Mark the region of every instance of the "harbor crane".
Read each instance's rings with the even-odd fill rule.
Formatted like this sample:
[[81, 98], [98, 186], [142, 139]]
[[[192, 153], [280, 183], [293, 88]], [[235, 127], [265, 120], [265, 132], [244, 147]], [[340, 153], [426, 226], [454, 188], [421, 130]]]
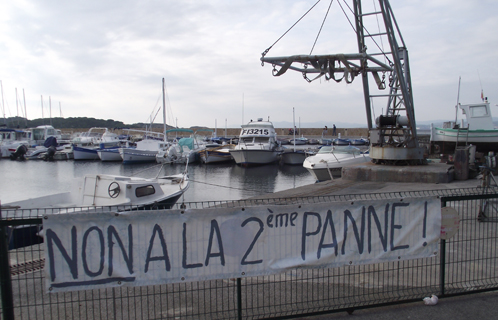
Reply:
[[[352, 14], [354, 21], [350, 23], [354, 28], [357, 37], [358, 53], [344, 54], [311, 55], [300, 55], [273, 57], [266, 56], [273, 45], [264, 51], [260, 60], [262, 64], [270, 64], [273, 68], [272, 72], [274, 76], [281, 76], [289, 70], [301, 72], [307, 83], [323, 77], [328, 80], [352, 82], [357, 76], [362, 78], [364, 97], [370, 140], [370, 157], [374, 163], [410, 165], [425, 164], [424, 153], [424, 148], [419, 146], [417, 136], [412, 87], [407, 49], [388, 0], [374, 0], [374, 4], [378, 3], [379, 7], [374, 6], [371, 12], [363, 12], [361, 0], [352, 0], [352, 7], [346, 4], [345, 0], [338, 2], [341, 7], [346, 6]], [[386, 104], [385, 113], [376, 118], [374, 127], [372, 119], [372, 108], [374, 99], [382, 100]], [[374, 28], [367, 28], [364, 21], [370, 17], [374, 17], [384, 22], [382, 31], [382, 23], [378, 25], [379, 32], [371, 33]], [[386, 93], [372, 93], [369, 83], [369, 73], [373, 79], [375, 84], [372, 88]], [[382, 39], [386, 39], [390, 47], [386, 50], [378, 43], [383, 43]], [[386, 73], [389, 77], [386, 85]]]

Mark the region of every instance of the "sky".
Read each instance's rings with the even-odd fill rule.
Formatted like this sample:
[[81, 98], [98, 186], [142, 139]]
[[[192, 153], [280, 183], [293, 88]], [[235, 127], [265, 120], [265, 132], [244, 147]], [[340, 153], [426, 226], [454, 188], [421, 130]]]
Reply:
[[[299, 72], [289, 71], [279, 77], [272, 76], [272, 65], [261, 66], [261, 53], [277, 41], [318, 0], [181, 0], [112, 0], [100, 1], [17, 0], [0, 2], [0, 78], [3, 90], [3, 112], [6, 117], [27, 115], [28, 119], [56, 117], [92, 117], [100, 119], [112, 119], [129, 124], [139, 122], [162, 122], [162, 78], [166, 86], [167, 124], [181, 127], [202, 126], [222, 128], [226, 126], [232, 128], [257, 118], [269, 119], [279, 127], [286, 127], [294, 122], [303, 127], [367, 125], [361, 78], [357, 77], [351, 84], [322, 79], [307, 83]], [[498, 27], [498, 2], [491, 0], [414, 0], [408, 1], [392, 0], [391, 5], [404, 42], [408, 50], [416, 121], [454, 120], [456, 102], [464, 103], [481, 103], [481, 89], [491, 104], [494, 115], [498, 117], [496, 88], [498, 84], [496, 56], [498, 51], [498, 37], [494, 34]], [[343, 12], [352, 1], [322, 0], [294, 27], [271, 48], [266, 57], [302, 54], [320, 54], [357, 53], [356, 35]], [[373, 114], [378, 117], [385, 109], [384, 103], [374, 103]], [[376, 1], [363, 1], [364, 12], [370, 12]], [[369, 20], [369, 32], [374, 33], [378, 27], [376, 20]], [[322, 30], [313, 47], [322, 23]], [[323, 21], [330, 4], [327, 20]]]

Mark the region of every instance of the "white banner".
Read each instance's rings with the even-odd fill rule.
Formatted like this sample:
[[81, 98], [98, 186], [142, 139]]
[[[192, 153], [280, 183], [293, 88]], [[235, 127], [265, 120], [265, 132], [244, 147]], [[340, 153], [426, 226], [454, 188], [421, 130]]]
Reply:
[[225, 208], [123, 212], [116, 213], [47, 215], [44, 220], [46, 285], [49, 292], [80, 290], [116, 286], [136, 286], [274, 274], [298, 267], [333, 267], [430, 257], [437, 254], [441, 225], [441, 205], [438, 198], [415, 198], [414, 199], [378, 200], [290, 205]]

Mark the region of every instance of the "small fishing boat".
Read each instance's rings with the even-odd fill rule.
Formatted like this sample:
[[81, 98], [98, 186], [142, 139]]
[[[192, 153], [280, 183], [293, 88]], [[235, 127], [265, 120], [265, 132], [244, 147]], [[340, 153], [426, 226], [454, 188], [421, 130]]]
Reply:
[[456, 105], [462, 112], [466, 119], [462, 119], [461, 125], [456, 122], [445, 122], [442, 127], [437, 127], [431, 124], [431, 131], [430, 140], [432, 145], [436, 148], [436, 152], [445, 154], [452, 153], [457, 145], [466, 145], [470, 144], [475, 145], [477, 151], [485, 153], [491, 151], [497, 151], [498, 137], [498, 129], [495, 129], [489, 102], [486, 100], [481, 103], [464, 105], [458, 104]]
[[359, 148], [351, 146], [324, 146], [314, 155], [306, 158], [303, 163], [303, 167], [307, 169], [317, 181], [333, 180], [331, 179], [341, 177], [342, 173], [342, 167], [354, 164], [369, 162], [370, 158], [368, 154], [361, 151]]
[[189, 187], [189, 181], [186, 169], [185, 172], [180, 174], [159, 177], [150, 179], [144, 178], [102, 174], [87, 174], [75, 187], [72, 191], [44, 196], [8, 203], [2, 203], [2, 209], [29, 209], [50, 208], [54, 209], [75, 208], [75, 211], [88, 211], [95, 207], [108, 206], [124, 206], [128, 207], [149, 209], [158, 208], [170, 209]]
[[200, 158], [202, 162], [206, 164], [233, 161], [233, 158], [229, 151], [235, 149], [235, 144], [227, 144], [225, 145], [221, 145], [213, 147], [207, 147], [199, 152]]
[[111, 148], [101, 148], [97, 149], [97, 153], [100, 160], [104, 162], [116, 162], [121, 161], [123, 160], [119, 152], [119, 146]]
[[149, 138], [137, 142], [134, 148], [130, 147], [126, 148], [119, 148], [119, 152], [124, 164], [140, 163], [149, 162], [156, 162], [156, 156], [160, 150], [166, 150], [170, 144], [162, 140], [153, 139]]
[[292, 139], [289, 140], [289, 143], [295, 145], [304, 145], [308, 143], [308, 139], [302, 136], [303, 137], [300, 137]]
[[280, 152], [276, 137], [277, 137], [273, 124], [269, 121], [264, 121], [261, 117], [256, 121], [251, 120], [248, 124], [243, 125], [239, 136], [239, 142], [230, 152], [237, 164], [243, 166], [248, 166], [268, 164], [278, 161], [278, 157]]

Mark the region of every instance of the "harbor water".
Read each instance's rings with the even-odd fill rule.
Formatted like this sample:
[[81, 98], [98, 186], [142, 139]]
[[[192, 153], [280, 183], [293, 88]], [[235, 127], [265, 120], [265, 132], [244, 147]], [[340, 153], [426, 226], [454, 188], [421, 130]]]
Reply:
[[[112, 163], [97, 161], [60, 161], [48, 162], [39, 160], [13, 161], [3, 158], [0, 162], [1, 173], [0, 184], [0, 200], [2, 204], [6, 203], [40, 196], [69, 191], [77, 181], [87, 174], [107, 174], [153, 178], [159, 175], [167, 175], [180, 173], [185, 170], [185, 165], [173, 165], [167, 164], [163, 166], [153, 163], [126, 165], [118, 162]], [[188, 166], [189, 177], [191, 181], [189, 189], [178, 202], [191, 202], [237, 200], [311, 184], [315, 182], [310, 173], [300, 165], [294, 166], [275, 164], [244, 168], [233, 163], [204, 165], [195, 163]]]

